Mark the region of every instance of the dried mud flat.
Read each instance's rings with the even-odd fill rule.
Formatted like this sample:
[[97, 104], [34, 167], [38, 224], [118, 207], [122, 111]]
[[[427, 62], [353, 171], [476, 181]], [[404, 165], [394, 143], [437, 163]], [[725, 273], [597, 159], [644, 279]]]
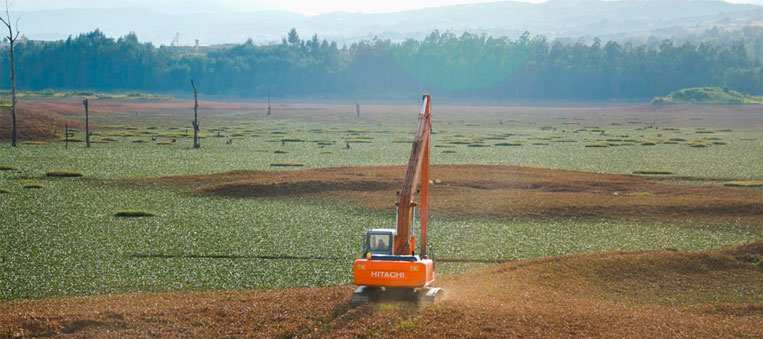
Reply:
[[176, 336], [191, 337], [481, 337], [740, 337], [763, 337], [763, 240], [754, 243], [717, 251], [699, 252], [643, 251], [584, 254], [505, 263], [466, 273], [441, 277], [440, 282], [448, 291], [448, 297], [441, 303], [422, 309], [403, 302], [368, 305], [350, 309], [351, 286], [276, 290], [133, 294], [18, 301], [0, 303], [0, 328], [4, 336], [119, 337]]
[[[397, 302], [350, 307], [351, 286], [271, 290], [164, 293], [146, 293], [0, 302], [0, 337], [147, 337], [151, 336], [188, 337], [398, 337], [763, 337], [763, 239], [754, 243], [716, 251], [696, 252], [662, 251], [637, 251], [583, 254], [509, 262], [466, 273], [439, 277], [438, 284], [448, 291], [444, 302], [419, 310], [411, 303]], [[526, 167], [449, 165], [432, 168], [432, 213], [466, 216], [502, 216], [517, 215], [560, 218], [619, 217], [731, 220], [760, 224], [763, 213], [763, 191], [715, 186], [672, 185], [638, 176], [597, 174]], [[243, 198], [277, 198], [340, 199], [375, 209], [388, 209], [405, 171], [402, 166], [386, 167], [331, 168], [290, 171], [235, 171], [216, 174], [131, 180], [122, 185], [163, 184], [190, 187], [195, 194]]]
[[[436, 184], [431, 186], [431, 209], [433, 214], [467, 216], [526, 216], [552, 218], [629, 217], [663, 219], [670, 218], [729, 221], [763, 224], [763, 191], [707, 185], [703, 186], [670, 184], [651, 180], [643, 176], [602, 174], [528, 167], [475, 165], [443, 165], [432, 167], [430, 179]], [[379, 210], [390, 209], [396, 199], [406, 169], [402, 166], [346, 167], [285, 171], [234, 171], [214, 174], [145, 179], [136, 180], [131, 183], [161, 183], [192, 186], [197, 194], [244, 198], [282, 198], [307, 197], [337, 199], [357, 203], [364, 207]]]

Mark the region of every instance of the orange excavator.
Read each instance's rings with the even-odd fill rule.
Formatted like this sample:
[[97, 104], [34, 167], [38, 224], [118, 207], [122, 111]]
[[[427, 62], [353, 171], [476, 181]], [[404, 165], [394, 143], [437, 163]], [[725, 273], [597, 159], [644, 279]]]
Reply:
[[[418, 116], [418, 125], [399, 200], [396, 204], [396, 229], [372, 229], [365, 231], [362, 257], [354, 262], [353, 270], [354, 282], [358, 286], [353, 295], [351, 303], [355, 306], [369, 302], [381, 300], [415, 300], [424, 305], [435, 303], [444, 296], [444, 290], [430, 286], [435, 280], [435, 263], [427, 256], [427, 229], [430, 139], [431, 133], [431, 96], [425, 93], [421, 110]], [[420, 183], [420, 224], [421, 246], [420, 256], [415, 254], [416, 239], [413, 233], [412, 227], [415, 221], [415, 209], [417, 205], [413, 200]]]

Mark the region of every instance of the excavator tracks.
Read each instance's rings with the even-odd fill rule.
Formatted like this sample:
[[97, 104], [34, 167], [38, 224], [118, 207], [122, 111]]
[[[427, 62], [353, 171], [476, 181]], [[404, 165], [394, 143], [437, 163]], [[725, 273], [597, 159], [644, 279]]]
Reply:
[[365, 286], [359, 286], [353, 293], [351, 304], [355, 307], [368, 303], [386, 302], [393, 301], [400, 301], [415, 302], [420, 307], [425, 307], [436, 303], [440, 301], [444, 298], [445, 293], [444, 289], [435, 287], [427, 287], [414, 289], [408, 288], [392, 288]]

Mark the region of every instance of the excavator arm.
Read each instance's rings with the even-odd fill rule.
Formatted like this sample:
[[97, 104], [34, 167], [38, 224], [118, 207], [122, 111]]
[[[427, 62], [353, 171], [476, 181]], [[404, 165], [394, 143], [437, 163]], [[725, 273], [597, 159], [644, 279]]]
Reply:
[[414, 139], [402, 189], [400, 193], [400, 199], [398, 203], [397, 232], [395, 240], [394, 255], [411, 255], [414, 241], [412, 234], [412, 227], [415, 207], [414, 198], [419, 182], [421, 186], [420, 207], [421, 223], [421, 256], [426, 257], [426, 241], [428, 206], [429, 158], [431, 131], [431, 99], [429, 94], [424, 94], [422, 106], [418, 119], [418, 128]]

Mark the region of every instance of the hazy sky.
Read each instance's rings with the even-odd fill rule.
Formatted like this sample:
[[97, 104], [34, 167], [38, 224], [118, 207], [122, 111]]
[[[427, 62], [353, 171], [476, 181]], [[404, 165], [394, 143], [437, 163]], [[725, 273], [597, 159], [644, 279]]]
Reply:
[[[313, 15], [336, 11], [363, 12], [367, 13], [400, 11], [413, 9], [469, 3], [496, 2], [496, 0], [418, 0], [414, 1], [406, 0], [369, 1], [359, 0], [328, 0], [316, 1], [294, 0], [124, 0], [116, 1], [90, 0], [9, 0], [14, 10], [28, 11], [48, 9], [71, 8], [108, 8], [131, 7], [148, 8], [163, 11], [181, 12], [194, 11], [209, 11], [232, 10], [240, 11], [279, 10], [284, 10], [296, 12], [307, 15]], [[521, 0], [525, 2], [541, 2], [544, 0]]]
[[[373, 1], [359, 0], [316, 0], [312, 1], [298, 0], [160, 0], [121, 0], [117, 1], [91, 0], [10, 0], [12, 10], [27, 11], [67, 8], [103, 8], [136, 7], [153, 9], [159, 11], [180, 12], [233, 10], [237, 11], [280, 10], [286, 10], [308, 15], [312, 15], [337, 11], [360, 12], [366, 13], [400, 11], [413, 9], [470, 3], [496, 2], [496, 0], [396, 0]], [[727, 2], [763, 4], [763, 0], [730, 0]], [[520, 0], [526, 2], [543, 2], [543, 0]]]

